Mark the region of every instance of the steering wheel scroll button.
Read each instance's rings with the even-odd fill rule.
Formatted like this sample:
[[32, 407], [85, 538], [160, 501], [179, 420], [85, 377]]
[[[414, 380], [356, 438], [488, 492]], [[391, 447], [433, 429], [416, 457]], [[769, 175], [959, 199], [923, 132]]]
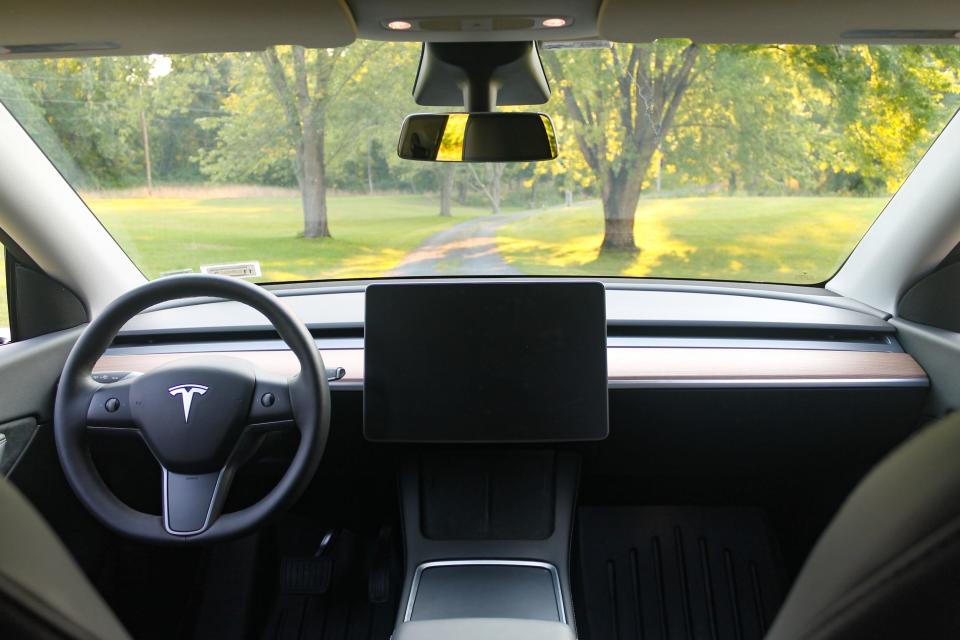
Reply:
[[119, 385], [113, 385], [97, 390], [92, 397], [87, 414], [87, 426], [109, 428], [131, 428], [135, 427], [130, 411], [129, 400], [129, 387], [124, 382]]
[[250, 407], [249, 419], [251, 424], [275, 423], [293, 420], [293, 411], [290, 398], [289, 381], [285, 378], [261, 373], [257, 380], [254, 400]]

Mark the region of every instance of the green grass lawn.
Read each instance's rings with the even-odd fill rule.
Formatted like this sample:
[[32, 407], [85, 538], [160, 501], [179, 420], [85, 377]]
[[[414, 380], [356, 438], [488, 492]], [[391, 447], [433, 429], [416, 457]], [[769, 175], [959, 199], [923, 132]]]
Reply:
[[[638, 207], [635, 238], [642, 251], [634, 256], [597, 256], [602, 236], [602, 215], [599, 203], [549, 210], [500, 227], [496, 243], [507, 261], [528, 274], [619, 275], [815, 283], [827, 279], [837, 269], [883, 206], [884, 199], [834, 198], [737, 198], [644, 199]], [[453, 218], [439, 218], [437, 196], [351, 196], [329, 198], [331, 239], [308, 240], [298, 236], [302, 229], [300, 202], [296, 197], [242, 198], [90, 198], [87, 203], [148, 277], [154, 278], [165, 272], [183, 269], [199, 270], [199, 265], [259, 259], [265, 280], [278, 281], [330, 278], [378, 277], [397, 265], [406, 254], [434, 232], [489, 211], [481, 208], [455, 208]], [[6, 319], [6, 295], [0, 278], [0, 318]]]
[[808, 284], [822, 282], [834, 274], [884, 206], [884, 198], [791, 197], [777, 198], [750, 197], [714, 198], [643, 199], [636, 212], [635, 239], [641, 250], [637, 255], [598, 255], [602, 238], [603, 218], [600, 204], [552, 210], [502, 226], [498, 234], [498, 248], [508, 262], [525, 273], [539, 275], [567, 274], [720, 279]]
[[166, 272], [188, 268], [198, 272], [200, 264], [260, 260], [264, 280], [283, 281], [328, 278], [355, 278], [381, 275], [398, 264], [405, 254], [430, 235], [448, 226], [487, 212], [479, 208], [454, 208], [452, 218], [438, 216], [438, 198], [434, 196], [392, 196], [333, 197], [328, 199], [329, 225], [333, 239], [305, 239], [300, 236], [303, 225], [300, 199], [293, 197], [217, 199], [154, 198], [89, 199], [89, 206], [147, 276], [154, 278]]
[[[438, 215], [439, 199], [435, 195], [415, 196], [337, 196], [328, 199], [329, 219], [332, 239], [302, 239], [302, 213], [299, 197], [205, 199], [201, 198], [87, 198], [88, 205], [146, 275], [152, 279], [166, 272], [183, 269], [199, 270], [200, 265], [259, 259], [265, 280], [277, 281], [325, 278], [355, 278], [381, 275], [398, 264], [406, 254], [428, 236], [448, 226], [489, 212], [484, 208], [453, 207], [453, 217], [443, 218]], [[7, 315], [5, 283], [0, 277], [0, 326], [6, 326]]]

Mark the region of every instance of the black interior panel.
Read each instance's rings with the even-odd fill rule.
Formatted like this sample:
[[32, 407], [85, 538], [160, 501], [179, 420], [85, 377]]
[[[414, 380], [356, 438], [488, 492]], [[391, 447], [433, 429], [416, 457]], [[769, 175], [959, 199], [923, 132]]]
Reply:
[[778, 554], [761, 510], [748, 508], [630, 507], [622, 508], [584, 508], [577, 514], [582, 598], [579, 602], [580, 637], [584, 640], [607, 640], [613, 638], [641, 638], [655, 640], [674, 638], [710, 638], [714, 640], [761, 640], [783, 600], [783, 576]]
[[420, 462], [421, 529], [424, 536], [433, 539], [459, 540], [498, 539], [547, 539], [554, 531], [555, 475], [555, 455], [549, 451], [506, 452], [467, 452], [424, 455]]

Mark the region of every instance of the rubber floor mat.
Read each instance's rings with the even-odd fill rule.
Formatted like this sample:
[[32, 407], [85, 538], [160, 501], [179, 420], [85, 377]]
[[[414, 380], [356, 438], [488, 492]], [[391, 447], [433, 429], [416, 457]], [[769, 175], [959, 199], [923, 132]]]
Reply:
[[782, 601], [782, 569], [761, 510], [745, 508], [646, 507], [584, 507], [578, 511], [579, 581], [576, 609], [581, 640], [761, 640]]
[[262, 640], [389, 640], [396, 621], [398, 606], [401, 569], [398, 542], [392, 539], [390, 529], [381, 529], [380, 533], [339, 531], [329, 546], [321, 551], [315, 551], [313, 546], [304, 546], [285, 541], [281, 547], [290, 554], [280, 562], [279, 591], [261, 636]]

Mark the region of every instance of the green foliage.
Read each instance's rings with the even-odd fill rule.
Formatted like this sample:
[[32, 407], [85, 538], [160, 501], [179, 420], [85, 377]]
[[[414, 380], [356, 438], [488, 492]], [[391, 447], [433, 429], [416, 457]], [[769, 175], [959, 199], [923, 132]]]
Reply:
[[895, 189], [954, 110], [960, 89], [957, 77], [958, 52], [953, 47], [888, 46], [759, 46], [751, 47], [711, 47], [712, 64], [703, 83], [688, 95], [688, 103], [663, 152], [677, 177], [670, 185], [727, 183], [727, 190], [754, 193], [834, 193], [885, 194]]
[[[418, 49], [413, 45], [393, 46], [364, 41], [342, 50], [309, 52], [307, 63], [315, 56], [332, 56], [334, 63], [323, 98], [330, 98], [324, 109], [327, 171], [333, 185], [359, 191], [365, 190], [368, 145], [373, 145], [380, 179], [389, 179], [393, 162], [382, 150], [394, 147], [401, 117], [413, 107], [409, 94], [409, 82], [415, 73]], [[197, 157], [204, 173], [216, 182], [246, 182], [287, 185], [294, 183], [294, 141], [284, 125], [283, 107], [274, 94], [259, 54], [226, 54], [231, 64], [230, 87], [223, 100], [223, 114], [202, 120], [201, 126], [218, 134], [213, 148], [198, 149]], [[282, 62], [289, 70], [293, 64], [284, 51], [280, 51]], [[309, 92], [316, 96], [318, 90], [312, 77]]]
[[[547, 192], [598, 195], [617, 173], [641, 171], [643, 190], [660, 189], [665, 193], [727, 192], [760, 194], [827, 193], [885, 194], [895, 189], [958, 104], [959, 50], [948, 46], [700, 46], [697, 50], [686, 93], [669, 119], [664, 100], [690, 46], [688, 42], [670, 40], [644, 45], [619, 45], [603, 50], [543, 52], [555, 94], [544, 110], [552, 114], [560, 136], [561, 157], [557, 162], [508, 166], [503, 176], [508, 198], [534, 201]], [[145, 169], [141, 114], [149, 131], [154, 181], [241, 183], [286, 186], [295, 185], [295, 145], [284, 122], [284, 108], [272, 92], [260, 53], [217, 54], [7, 61], [0, 64], [0, 100], [20, 120], [71, 182], [84, 190], [143, 185]], [[421, 192], [439, 188], [433, 166], [399, 161], [393, 151], [402, 116], [419, 109], [409, 94], [419, 58], [419, 45], [360, 41], [345, 49], [306, 52], [307, 63], [323, 58], [331, 64], [324, 109], [326, 181], [339, 190], [366, 192], [372, 180], [375, 190]], [[456, 179], [475, 197], [483, 192], [469, 174], [460, 171]], [[289, 47], [276, 50], [289, 71]], [[316, 95], [318, 78], [310, 75], [308, 90]], [[570, 94], [581, 113], [571, 111]], [[538, 195], [525, 194], [535, 183]]]

